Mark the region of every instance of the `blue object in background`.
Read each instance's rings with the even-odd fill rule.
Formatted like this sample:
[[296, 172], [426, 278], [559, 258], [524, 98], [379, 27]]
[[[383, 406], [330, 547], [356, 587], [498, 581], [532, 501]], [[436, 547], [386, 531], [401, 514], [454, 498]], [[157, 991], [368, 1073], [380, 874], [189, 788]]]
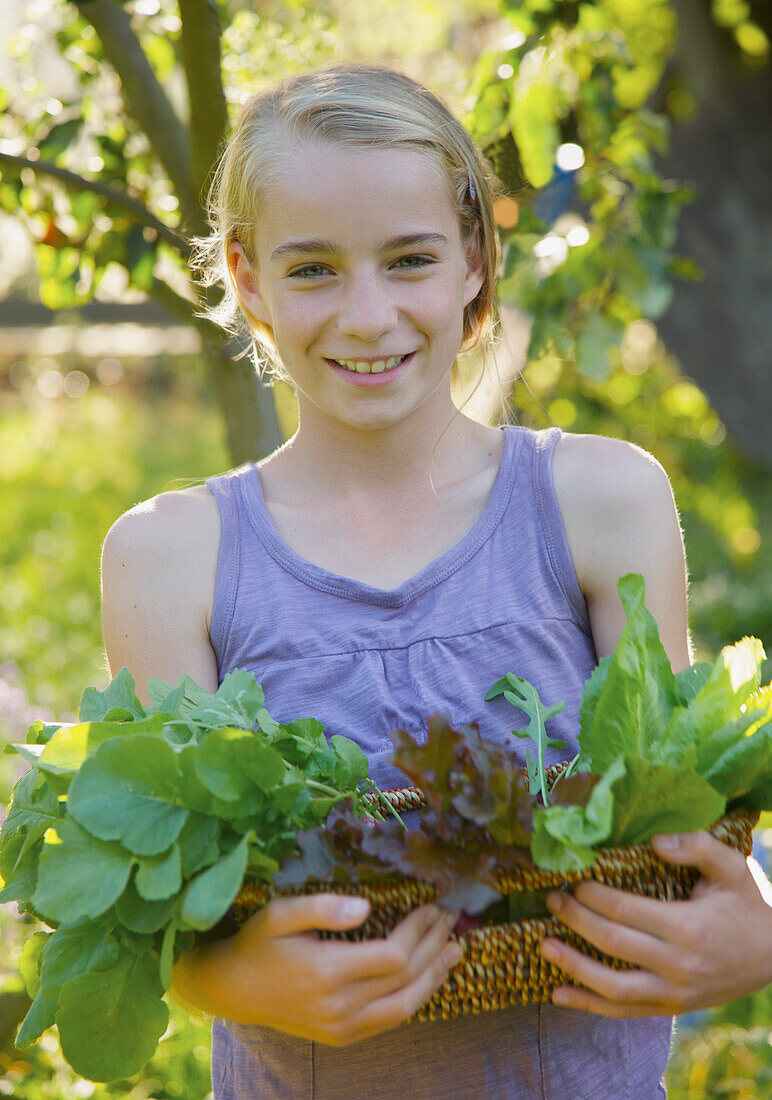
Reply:
[[534, 214], [541, 220], [551, 226], [569, 207], [573, 197], [577, 169], [566, 170], [555, 165], [553, 177], [546, 186], [534, 194], [531, 205]]

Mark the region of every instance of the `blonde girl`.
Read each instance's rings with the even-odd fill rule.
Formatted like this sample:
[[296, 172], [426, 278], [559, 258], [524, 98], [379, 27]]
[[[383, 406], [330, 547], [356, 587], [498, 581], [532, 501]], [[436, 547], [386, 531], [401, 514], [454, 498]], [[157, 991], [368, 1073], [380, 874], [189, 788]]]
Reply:
[[[309, 714], [362, 744], [380, 787], [406, 784], [389, 760], [389, 730], [398, 725], [421, 736], [428, 713], [441, 709], [455, 722], [479, 722], [483, 735], [508, 744], [513, 712], [503, 700], [482, 701], [488, 686], [508, 670], [530, 680], [545, 701], [566, 700], [553, 732], [575, 753], [581, 688], [600, 658], [614, 649], [624, 622], [616, 581], [627, 572], [640, 572], [674, 672], [691, 664], [683, 541], [668, 476], [649, 453], [620, 440], [478, 423], [455, 408], [450, 393], [459, 350], [477, 345], [489, 354], [495, 327], [499, 250], [492, 210], [494, 176], [468, 134], [435, 96], [405, 75], [377, 66], [349, 64], [308, 72], [248, 100], [221, 160], [211, 199], [212, 237], [200, 246], [208, 279], [222, 279], [227, 293], [215, 318], [228, 328], [241, 318], [252, 334], [256, 367], [290, 380], [298, 399], [299, 425], [294, 437], [268, 457], [208, 479], [204, 486], [163, 493], [125, 513], [109, 530], [103, 549], [103, 625], [110, 669], [128, 666], [141, 686], [153, 675], [175, 683], [183, 672], [212, 692], [234, 667], [253, 670], [275, 718], [286, 721]], [[636, 898], [597, 884], [584, 884], [563, 901], [560, 919], [604, 950], [639, 967], [613, 971], [553, 941], [543, 951], [586, 989], [563, 987], [551, 1002], [424, 1025], [398, 1026], [440, 986], [461, 955], [449, 938], [453, 921], [427, 905], [417, 909], [385, 940], [367, 943], [321, 940], [317, 930], [354, 928], [366, 918], [367, 903], [327, 894], [274, 901], [228, 938], [201, 944], [175, 966], [173, 991], [184, 1001], [211, 1015], [214, 1100], [381, 1098], [650, 1098], [662, 1096], [673, 1015], [764, 987], [772, 975], [772, 910], [744, 858], [701, 831], [661, 854], [697, 866], [703, 876], [690, 902], [672, 903]]]

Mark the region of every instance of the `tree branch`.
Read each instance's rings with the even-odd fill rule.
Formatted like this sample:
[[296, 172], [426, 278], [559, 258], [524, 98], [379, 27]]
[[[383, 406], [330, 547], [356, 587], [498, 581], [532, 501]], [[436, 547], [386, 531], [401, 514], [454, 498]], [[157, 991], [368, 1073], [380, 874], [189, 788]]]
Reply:
[[69, 170], [49, 162], [32, 160], [25, 157], [0, 152], [0, 164], [6, 164], [16, 171], [28, 168], [37, 173], [58, 179], [71, 189], [88, 190], [100, 195], [110, 204], [118, 207], [131, 214], [135, 221], [153, 229], [188, 262], [191, 255], [191, 245], [187, 240], [153, 215], [141, 201], [133, 198], [128, 194], [109, 184], [87, 179]]
[[189, 129], [191, 138], [193, 179], [195, 188], [202, 200], [228, 124], [227, 106], [222, 83], [221, 58], [221, 28], [215, 0], [177, 0], [182, 21], [181, 48], [182, 61], [188, 88], [190, 111]]
[[124, 9], [112, 0], [73, 0], [76, 7], [97, 32], [108, 60], [120, 78], [126, 111], [143, 129], [174, 187], [180, 202], [184, 221], [191, 233], [202, 233], [205, 229], [205, 219], [191, 180], [189, 143], [185, 129], [175, 112], [139, 43]]

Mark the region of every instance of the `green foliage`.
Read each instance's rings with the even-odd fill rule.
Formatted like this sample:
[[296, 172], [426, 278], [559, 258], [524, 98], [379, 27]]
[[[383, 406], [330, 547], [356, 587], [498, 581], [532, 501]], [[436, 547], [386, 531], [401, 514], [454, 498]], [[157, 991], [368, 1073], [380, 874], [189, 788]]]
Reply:
[[526, 681], [510, 673], [490, 687], [484, 698], [488, 701], [500, 694], [510, 703], [527, 714], [531, 719], [526, 730], [512, 730], [514, 736], [532, 740], [536, 747], [535, 758], [529, 749], [526, 753], [526, 763], [529, 780], [529, 792], [533, 795], [541, 793], [543, 804], [548, 805], [549, 801], [544, 760], [544, 753], [547, 748], [565, 748], [565, 742], [558, 739], [549, 737], [546, 733], [545, 724], [548, 719], [563, 711], [565, 704], [561, 701], [546, 708], [542, 702], [535, 688]]
[[[681, 207], [693, 199], [693, 188], [662, 179], [655, 170], [653, 155], [667, 150], [670, 120], [646, 107], [647, 99], [660, 80], [675, 42], [676, 16], [667, 0], [650, 3], [645, 0], [601, 0], [594, 4], [526, 3], [503, 3], [505, 13], [517, 29], [516, 44], [483, 53], [470, 84], [477, 101], [465, 121], [522, 207], [517, 225], [504, 233], [504, 264], [499, 296], [533, 316], [528, 359], [556, 353], [591, 378], [605, 379], [611, 368], [610, 350], [619, 346], [626, 325], [635, 320], [660, 317], [671, 303], [673, 277], [694, 277], [700, 273], [672, 253]], [[554, 181], [558, 147], [566, 142], [577, 146], [579, 198], [588, 215], [571, 215], [572, 227], [587, 225], [584, 242], [542, 250], [549, 237], [561, 244], [560, 230], [535, 216], [535, 202]], [[514, 138], [514, 171], [499, 167], [499, 149]]]
[[[580, 708], [579, 753], [574, 763], [578, 773], [560, 787], [561, 803], [549, 805], [547, 796], [534, 816], [533, 858], [541, 866], [554, 871], [571, 871], [590, 864], [596, 856], [593, 847], [642, 843], [658, 832], [690, 831], [708, 827], [719, 819], [727, 805], [772, 811], [772, 684], [758, 692], [765, 653], [758, 639], [746, 638], [723, 649], [713, 668], [698, 665], [675, 677], [659, 637], [657, 621], [644, 605], [645, 587], [641, 574], [630, 574], [619, 579], [618, 589], [627, 620], [615, 650], [596, 667], [587, 683]], [[570, 796], [582, 773], [601, 777], [578, 807]], [[485, 698], [499, 694], [504, 680], [498, 682]], [[522, 703], [505, 690], [503, 696], [520, 708]], [[540, 729], [535, 738], [541, 743], [546, 735]]]
[[[346, 800], [356, 812], [380, 817], [385, 807], [368, 775], [367, 760], [358, 745], [337, 734], [329, 745], [318, 722], [276, 723], [265, 710], [262, 690], [247, 670], [229, 672], [213, 695], [185, 675], [175, 687], [153, 678], [146, 685], [153, 704], [146, 710], [137, 699], [130, 671], [123, 667], [101, 694], [91, 686], [83, 692], [79, 725], [55, 729], [33, 722], [24, 754], [34, 765], [19, 781], [0, 833], [1, 902], [11, 901], [55, 929], [44, 941], [36, 934], [23, 954], [22, 967], [32, 1004], [15, 1042], [25, 1048], [56, 1022], [65, 1059], [88, 1080], [107, 1081], [135, 1073], [150, 1059], [168, 1022], [168, 1010], [159, 1000], [171, 985], [173, 964], [193, 945], [193, 932], [210, 930], [227, 912], [246, 874], [268, 883], [287, 852], [294, 852], [296, 830], [320, 824], [333, 804]], [[290, 746], [289, 760], [281, 755], [283, 745]]]
[[[227, 467], [218, 421], [197, 360], [188, 356], [173, 363], [126, 361], [125, 381], [111, 388], [94, 382], [83, 398], [42, 399], [26, 372], [24, 389], [3, 395], [0, 446], [5, 458], [0, 497], [6, 524], [0, 567], [3, 614], [0, 618], [0, 650], [15, 659], [0, 665], [0, 736], [18, 742], [33, 719], [76, 721], [78, 696], [84, 682], [99, 686], [90, 698], [97, 701], [108, 682], [99, 619], [99, 550], [106, 530], [124, 510], [156, 493], [195, 481]], [[750, 522], [767, 545], [772, 534], [768, 479], [740, 462], [703, 394], [661, 353], [654, 328], [646, 321], [627, 330], [620, 361], [608, 385], [587, 381], [554, 359], [531, 363], [516, 391], [521, 420], [538, 428], [561, 421], [567, 429], [634, 439], [661, 460], [670, 474], [684, 525], [691, 576], [691, 622], [698, 655], [712, 668], [721, 647], [746, 632], [772, 639], [772, 572], [765, 552], [739, 553], [736, 535]], [[94, 1087], [97, 1100], [110, 1096], [204, 1098], [209, 1090], [209, 1026], [171, 1003], [170, 1027], [156, 1054], [142, 1071], [129, 1080]], [[770, 1015], [758, 996], [737, 1002], [732, 1017], [715, 1010], [704, 1038], [685, 1030], [672, 1059], [672, 1082], [704, 1070], [713, 1082], [725, 1072], [751, 1076], [769, 1066], [766, 1040], [754, 1037], [753, 1025]], [[85, 1083], [63, 1060], [53, 1031], [23, 1050], [0, 1051], [0, 1078], [22, 1100], [70, 1100]], [[0, 906], [0, 976], [11, 991], [22, 946], [42, 927], [31, 917], [17, 919], [10, 906]], [[13, 775], [11, 757], [0, 755], [1, 802], [8, 801]], [[61, 355], [59, 370], [93, 370], [87, 363]], [[135, 707], [133, 692], [121, 691], [110, 701], [113, 706]], [[41, 806], [38, 825], [43, 835], [54, 814]], [[191, 875], [207, 864], [206, 836], [200, 837], [203, 865], [186, 870]], [[106, 712], [95, 707], [87, 716], [91, 724], [102, 721]], [[164, 881], [171, 868], [159, 867], [156, 881]], [[43, 745], [56, 726], [38, 732]], [[146, 897], [155, 896], [150, 876]], [[154, 866], [144, 857], [149, 877]]]

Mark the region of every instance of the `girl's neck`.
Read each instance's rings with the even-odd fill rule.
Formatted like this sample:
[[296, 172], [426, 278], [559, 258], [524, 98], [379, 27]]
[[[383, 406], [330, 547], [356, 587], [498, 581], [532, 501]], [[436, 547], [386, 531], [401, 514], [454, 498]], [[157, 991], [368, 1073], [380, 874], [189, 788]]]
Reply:
[[432, 483], [439, 499], [461, 481], [475, 475], [499, 458], [503, 444], [500, 432], [470, 419], [451, 406], [444, 421], [439, 425], [435, 416], [429, 424], [421, 421], [420, 412], [384, 429], [363, 430], [340, 423], [324, 423], [312, 413], [301, 417], [298, 431], [284, 446], [261, 465], [261, 474], [288, 503], [303, 505], [351, 502], [366, 506], [368, 502], [399, 506], [400, 502], [414, 502], [433, 497]]

